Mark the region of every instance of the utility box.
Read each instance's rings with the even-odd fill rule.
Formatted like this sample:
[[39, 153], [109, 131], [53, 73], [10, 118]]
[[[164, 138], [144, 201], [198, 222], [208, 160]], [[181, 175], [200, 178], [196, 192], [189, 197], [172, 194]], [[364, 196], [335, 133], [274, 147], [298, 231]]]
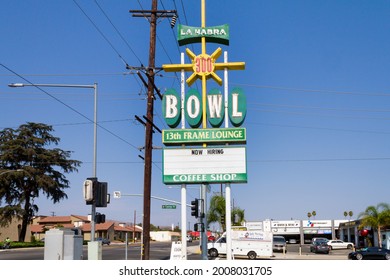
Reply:
[[45, 237], [44, 256], [44, 260], [83, 260], [83, 237], [78, 230], [67, 229], [63, 228], [52, 229], [46, 232]]
[[102, 242], [100, 241], [92, 241], [88, 242], [88, 260], [102, 260]]

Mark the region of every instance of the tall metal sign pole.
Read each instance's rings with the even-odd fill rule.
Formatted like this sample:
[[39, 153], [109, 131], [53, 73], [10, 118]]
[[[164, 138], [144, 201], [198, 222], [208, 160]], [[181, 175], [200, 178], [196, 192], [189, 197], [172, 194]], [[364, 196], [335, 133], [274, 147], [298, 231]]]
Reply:
[[150, 228], [151, 196], [152, 157], [152, 147], [153, 141], [152, 137], [153, 129], [154, 95], [155, 86], [154, 82], [155, 72], [155, 62], [156, 40], [156, 32], [157, 18], [164, 17], [172, 17], [176, 11], [157, 10], [157, 0], [152, 0], [152, 6], [151, 10], [130, 10], [134, 17], [146, 17], [150, 18], [150, 34], [149, 57], [148, 67], [146, 73], [148, 80], [147, 86], [148, 90], [147, 101], [147, 110], [146, 114], [147, 120], [145, 127], [145, 141], [144, 174], [144, 192], [143, 215], [143, 231], [142, 253], [141, 260], [149, 260], [150, 244]]
[[[246, 100], [241, 89], [235, 88], [231, 94], [227, 94], [227, 70], [242, 70], [246, 67], [244, 62], [227, 62], [227, 53], [223, 63], [217, 63], [216, 61], [222, 53], [222, 48], [217, 48], [210, 56], [206, 51], [206, 42], [218, 43], [228, 45], [229, 39], [229, 30], [228, 25], [206, 27], [205, 0], [201, 0], [201, 27], [195, 27], [179, 25], [178, 30], [179, 45], [184, 45], [192, 43], [201, 43], [201, 54], [197, 55], [187, 48], [186, 53], [191, 60], [191, 64], [185, 64], [182, 58], [181, 64], [162, 65], [165, 72], [193, 72], [186, 81], [190, 87], [197, 79], [201, 80], [202, 88], [201, 97], [195, 89], [190, 89], [185, 97], [179, 96], [174, 89], [168, 89], [163, 98], [163, 112], [165, 120], [171, 128], [175, 128], [182, 118], [182, 129], [163, 130], [163, 144], [168, 145], [182, 145], [182, 149], [174, 149], [168, 148], [163, 150], [163, 180], [165, 184], [201, 184], [201, 190], [200, 195], [203, 206], [207, 203], [206, 189], [209, 183], [226, 183], [227, 192], [226, 201], [227, 242], [230, 242], [230, 230], [231, 226], [230, 217], [230, 183], [247, 183], [246, 164], [246, 147], [229, 147], [226, 143], [237, 144], [246, 143], [246, 130], [239, 128], [228, 128], [228, 114], [231, 123], [236, 127], [240, 126], [244, 121], [246, 113]], [[202, 259], [207, 259], [207, 210], [204, 206], [204, 216], [200, 214]], [[218, 89], [210, 91], [207, 96], [207, 81], [211, 78], [221, 87], [223, 83], [222, 79], [214, 72], [218, 70], [225, 70], [225, 103], [223, 103], [223, 96]], [[196, 129], [184, 129], [184, 117], [191, 127]], [[218, 128], [222, 123], [225, 117], [225, 128]], [[201, 145], [203, 148], [193, 148], [194, 145]], [[207, 128], [208, 121], [213, 128]], [[222, 147], [213, 146], [222, 144]], [[197, 128], [202, 124], [202, 129]]]

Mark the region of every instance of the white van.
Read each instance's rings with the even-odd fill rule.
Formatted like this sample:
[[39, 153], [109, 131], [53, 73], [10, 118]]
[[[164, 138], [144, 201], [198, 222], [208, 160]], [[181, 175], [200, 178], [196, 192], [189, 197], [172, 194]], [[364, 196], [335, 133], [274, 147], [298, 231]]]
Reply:
[[[255, 230], [242, 230], [238, 231], [233, 229], [231, 234], [232, 240], [232, 254], [235, 256], [246, 256], [250, 259], [263, 258], [270, 258], [273, 254], [273, 236], [271, 232], [267, 232]], [[226, 255], [226, 232], [218, 239], [212, 243], [208, 243], [208, 253], [210, 257], [216, 257], [221, 254], [222, 255]]]

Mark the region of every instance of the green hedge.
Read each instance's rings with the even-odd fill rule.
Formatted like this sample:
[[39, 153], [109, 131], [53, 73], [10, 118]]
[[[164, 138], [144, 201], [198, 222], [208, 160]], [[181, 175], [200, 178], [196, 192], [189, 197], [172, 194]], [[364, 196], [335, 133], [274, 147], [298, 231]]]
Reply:
[[[37, 247], [44, 247], [44, 242], [39, 241], [33, 242], [17, 242], [12, 241], [10, 244], [11, 248], [20, 248]], [[5, 242], [0, 242], [0, 247], [2, 247], [4, 243]]]

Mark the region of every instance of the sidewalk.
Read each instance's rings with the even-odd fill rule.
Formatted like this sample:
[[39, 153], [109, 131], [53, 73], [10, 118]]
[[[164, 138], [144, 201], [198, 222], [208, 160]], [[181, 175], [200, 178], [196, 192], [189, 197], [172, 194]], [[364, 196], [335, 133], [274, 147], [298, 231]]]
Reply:
[[[272, 257], [269, 260], [348, 260], [348, 255], [338, 253], [322, 254], [304, 253], [300, 254], [297, 252], [289, 252], [285, 254], [281, 253], [274, 253]], [[201, 260], [201, 252], [198, 246], [191, 246], [187, 248], [187, 253], [189, 257], [188, 259], [194, 260], [197, 259]], [[243, 260], [248, 259], [244, 256], [240, 256], [235, 258], [238, 260]], [[225, 260], [225, 256], [220, 256], [215, 260]], [[269, 259], [264, 259], [265, 261]]]
[[290, 253], [290, 252], [285, 254], [281, 253], [274, 253], [274, 256], [270, 259], [281, 260], [348, 260], [348, 256], [347, 255], [339, 254], [331, 254], [333, 253], [327, 254], [314, 254], [302, 253], [301, 255], [298, 253]]

